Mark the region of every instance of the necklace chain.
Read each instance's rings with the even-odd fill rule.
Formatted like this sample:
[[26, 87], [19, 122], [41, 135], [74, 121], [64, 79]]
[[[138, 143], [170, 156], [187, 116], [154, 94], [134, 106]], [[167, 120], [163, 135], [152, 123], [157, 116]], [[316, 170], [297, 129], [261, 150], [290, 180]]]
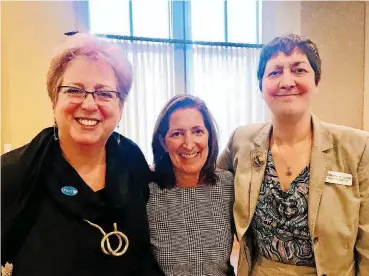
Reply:
[[[278, 144], [276, 137], [274, 135], [274, 140], [278, 150], [285, 164], [286, 170], [286, 174], [287, 176], [291, 176], [292, 174], [291, 166], [287, 161]], [[309, 157], [310, 155], [311, 153], [311, 132], [309, 132], [309, 133], [305, 139], [304, 138], [304, 142], [308, 137], [310, 141], [309, 149]], [[310, 161], [310, 157], [309, 158], [309, 162]]]

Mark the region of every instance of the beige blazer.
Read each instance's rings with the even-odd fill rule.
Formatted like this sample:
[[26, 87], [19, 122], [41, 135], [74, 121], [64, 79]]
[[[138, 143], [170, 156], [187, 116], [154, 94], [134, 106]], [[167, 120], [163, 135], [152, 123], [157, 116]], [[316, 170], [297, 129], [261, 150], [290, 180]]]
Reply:
[[[369, 275], [369, 133], [355, 129], [326, 123], [313, 116], [312, 121], [314, 134], [310, 168], [308, 223], [313, 245], [318, 275], [338, 276], [355, 275]], [[249, 275], [253, 264], [252, 247], [252, 242], [247, 232], [256, 207], [266, 164], [266, 157], [269, 145], [269, 139], [272, 128], [271, 123], [257, 124], [240, 127], [233, 133], [227, 147], [218, 158], [218, 167], [235, 172], [235, 193], [234, 214], [237, 236], [240, 243], [240, 253], [238, 267], [238, 275], [244, 276]], [[342, 172], [352, 175], [352, 186], [347, 186], [325, 182], [328, 171]], [[354, 254], [357, 254], [356, 265], [354, 259]]]

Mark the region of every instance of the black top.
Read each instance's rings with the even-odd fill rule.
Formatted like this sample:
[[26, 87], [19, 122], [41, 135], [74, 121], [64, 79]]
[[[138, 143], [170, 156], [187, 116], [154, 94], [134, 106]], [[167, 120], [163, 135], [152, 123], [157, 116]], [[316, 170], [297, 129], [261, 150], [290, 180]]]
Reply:
[[[69, 163], [62, 156], [60, 147], [58, 142], [51, 143], [30, 198], [26, 202], [27, 210], [19, 213], [17, 218], [22, 217], [20, 225], [14, 222], [12, 235], [8, 234], [7, 245], [11, 246], [10, 240], [22, 239], [18, 251], [13, 254], [11, 259], [2, 257], [2, 264], [6, 261], [13, 263], [14, 267], [13, 275], [35, 275], [39, 276], [60, 275], [133, 275], [162, 275], [151, 252], [146, 211], [146, 204], [148, 197], [148, 184], [150, 171], [140, 150], [134, 143], [123, 137], [118, 145], [114, 137], [110, 137], [107, 143], [106, 187], [95, 193], [83, 180]], [[100, 226], [107, 233], [112, 232], [115, 222], [119, 231], [123, 232], [129, 239], [129, 245], [126, 253], [119, 257], [103, 254], [101, 247], [101, 242], [103, 235], [98, 229], [88, 224], [85, 219]], [[78, 191], [76, 195], [67, 195], [62, 192], [64, 186], [72, 186]], [[113, 235], [109, 240], [113, 250], [118, 246], [118, 239]]]

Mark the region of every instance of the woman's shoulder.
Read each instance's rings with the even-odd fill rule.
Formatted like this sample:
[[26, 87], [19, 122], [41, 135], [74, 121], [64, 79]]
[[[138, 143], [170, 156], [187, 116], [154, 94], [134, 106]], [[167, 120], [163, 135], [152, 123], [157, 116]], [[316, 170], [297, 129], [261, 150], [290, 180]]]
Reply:
[[366, 141], [369, 139], [369, 132], [363, 130], [350, 127], [346, 126], [329, 123], [325, 122], [321, 122], [323, 126], [327, 129], [331, 136], [339, 138], [344, 138], [351, 139]]
[[247, 145], [249, 145], [252, 141], [252, 144], [255, 140], [259, 140], [261, 141], [267, 139], [270, 133], [271, 127], [271, 123], [269, 122], [265, 122], [267, 123], [258, 123], [247, 125], [241, 126], [235, 129], [231, 136], [229, 141], [233, 148], [242, 148]]
[[20, 184], [21, 179], [28, 173], [32, 172], [35, 167], [39, 164], [41, 164], [46, 153], [49, 150], [51, 142], [52, 128], [46, 128], [40, 132], [37, 136], [33, 138], [31, 142], [25, 145], [1, 155], [1, 168], [2, 174], [1, 178], [2, 182], [2, 188], [8, 186], [12, 189]]
[[268, 128], [268, 130], [271, 126], [271, 123], [269, 122], [266, 122], [262, 123], [257, 123], [240, 126], [239, 127], [235, 129], [234, 134], [236, 136], [240, 136], [244, 138], [247, 137], [254, 137], [262, 131], [263, 129]]
[[36, 156], [39, 152], [42, 152], [46, 149], [43, 147], [47, 146], [48, 140], [52, 132], [52, 128], [45, 128], [36, 136], [32, 140], [32, 141], [20, 147], [10, 151], [1, 155], [1, 167], [8, 166], [18, 166], [20, 161], [23, 161], [22, 158], [25, 159], [32, 161], [32, 157]]
[[[359, 164], [365, 164], [365, 160], [369, 160], [369, 155], [368, 157], [369, 149], [369, 132], [345, 126], [333, 124], [321, 121], [316, 118], [313, 118], [314, 139], [314, 143], [316, 142], [318, 147], [320, 147], [323, 149], [333, 149], [334, 155], [336, 159], [340, 160], [344, 159], [346, 163], [349, 163], [355, 166]], [[363, 163], [360, 161], [364, 159]]]
[[139, 155], [143, 155], [142, 151], [141, 150], [137, 144], [130, 139], [126, 137], [119, 134], [116, 135], [119, 135], [120, 142], [119, 143], [119, 147], [125, 151], [130, 153], [133, 154]]
[[151, 172], [147, 163], [147, 161], [143, 153], [139, 147], [138, 145], [128, 138], [118, 134], [116, 135], [119, 135], [120, 141], [118, 145], [119, 152], [118, 157], [122, 159], [123, 163], [134, 170], [134, 171], [138, 170], [139, 171], [143, 169], [144, 168], [146, 174]]
[[2, 155], [1, 156], [1, 167], [9, 167], [16, 166], [20, 157], [23, 153], [27, 146], [27, 145], [21, 147], [8, 152]]
[[233, 173], [227, 170], [225, 170], [217, 168], [215, 172], [215, 173], [219, 178], [220, 180], [227, 181], [233, 181], [234, 177]]
[[150, 182], [148, 186], [149, 186], [150, 194], [150, 196], [155, 195], [157, 195], [161, 193], [164, 193], [166, 189], [161, 187], [157, 182]]
[[158, 183], [154, 182], [150, 182], [149, 185], [150, 190], [153, 189], [160, 189], [160, 185], [159, 187]]
[[232, 187], [233, 189], [234, 185], [234, 176], [232, 172], [226, 170], [220, 169], [216, 169], [216, 172], [215, 172], [218, 177], [217, 185], [222, 186]]
[[321, 122], [321, 124], [324, 128], [329, 137], [331, 143], [334, 148], [340, 148], [352, 153], [355, 152], [362, 152], [365, 147], [369, 145], [369, 132], [362, 130], [340, 125], [333, 124], [325, 122]]

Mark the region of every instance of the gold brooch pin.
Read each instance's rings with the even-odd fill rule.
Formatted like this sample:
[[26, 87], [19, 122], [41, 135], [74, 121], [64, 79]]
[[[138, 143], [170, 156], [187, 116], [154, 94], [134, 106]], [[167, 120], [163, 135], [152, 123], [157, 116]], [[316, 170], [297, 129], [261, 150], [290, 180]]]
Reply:
[[[101, 250], [102, 250], [104, 254], [109, 255], [115, 256], [117, 257], [123, 255], [127, 250], [129, 245], [129, 241], [127, 236], [123, 233], [117, 230], [117, 225], [115, 222], [113, 225], [114, 231], [110, 232], [107, 235], [105, 232], [100, 226], [91, 222], [87, 220], [85, 220], [87, 223], [96, 228], [102, 233], [103, 237], [101, 241]], [[109, 237], [111, 236], [114, 235], [118, 238], [119, 242], [118, 247], [114, 250], [112, 249], [110, 244]], [[123, 244], [122, 239], [124, 240], [125, 244], [124, 248], [121, 250]]]
[[254, 157], [254, 163], [259, 167], [263, 166], [265, 163], [266, 159], [263, 153], [259, 152], [257, 152]]
[[12, 264], [6, 263], [4, 267], [2, 265], [1, 268], [1, 275], [4, 276], [12, 276], [13, 266]]

